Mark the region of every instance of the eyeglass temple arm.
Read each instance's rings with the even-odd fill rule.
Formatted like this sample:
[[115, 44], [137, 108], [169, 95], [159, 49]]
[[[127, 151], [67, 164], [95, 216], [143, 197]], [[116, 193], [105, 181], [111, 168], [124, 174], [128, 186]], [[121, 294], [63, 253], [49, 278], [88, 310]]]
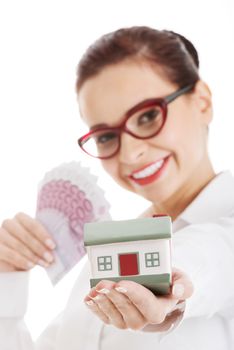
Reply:
[[190, 85], [185, 87], [177, 91], [166, 97], [165, 98], [166, 103], [169, 103], [176, 99], [177, 97], [185, 93], [191, 91], [194, 86], [194, 84], [192, 84]]

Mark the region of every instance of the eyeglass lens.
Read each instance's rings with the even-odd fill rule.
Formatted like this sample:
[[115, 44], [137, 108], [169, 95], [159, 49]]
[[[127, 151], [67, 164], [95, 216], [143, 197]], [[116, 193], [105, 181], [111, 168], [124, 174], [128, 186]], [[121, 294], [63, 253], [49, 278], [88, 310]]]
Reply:
[[[141, 138], [149, 138], [154, 136], [161, 128], [164, 122], [164, 116], [162, 107], [155, 104], [153, 104], [140, 110], [135, 113], [128, 118], [125, 125], [125, 131], [126, 129], [130, 132], [135, 136]], [[91, 135], [83, 145], [83, 148], [90, 154], [97, 157], [108, 157], [115, 153], [119, 146], [120, 138], [120, 134], [119, 129], [113, 129], [109, 128], [111, 129], [98, 130]]]

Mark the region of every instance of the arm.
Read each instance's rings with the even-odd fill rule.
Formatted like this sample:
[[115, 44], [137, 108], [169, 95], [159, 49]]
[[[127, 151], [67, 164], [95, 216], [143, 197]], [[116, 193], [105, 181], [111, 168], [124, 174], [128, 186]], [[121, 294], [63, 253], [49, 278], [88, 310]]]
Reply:
[[[191, 298], [187, 299], [180, 311], [179, 319], [197, 316], [205, 316], [209, 317], [216, 312], [224, 312], [225, 316], [229, 314], [234, 315], [234, 281], [232, 267], [234, 263], [234, 211], [227, 217], [219, 218], [213, 222], [189, 225], [173, 234], [172, 245], [172, 266], [175, 266], [185, 272], [191, 279], [194, 285], [194, 292]], [[148, 217], [152, 216], [154, 212], [151, 206], [139, 217]], [[185, 313], [183, 315], [183, 309], [185, 309]]]
[[28, 283], [28, 270], [38, 263], [44, 266], [49, 266], [48, 262], [44, 261], [45, 253], [50, 248], [45, 245], [50, 241], [50, 236], [39, 223], [25, 214], [19, 214], [10, 220], [5, 220], [0, 228], [0, 349], [15, 350], [31, 350], [35, 349], [42, 350], [54, 350], [56, 345], [54, 342], [55, 338], [55, 328], [57, 329], [57, 323], [53, 323], [46, 334], [43, 338], [45, 340], [42, 346], [34, 344], [23, 320], [27, 305]]
[[211, 223], [207, 223], [192, 225], [188, 226], [174, 234], [173, 241], [173, 265], [184, 270], [190, 277], [194, 285], [194, 293], [192, 297], [186, 301], [186, 308], [184, 318], [203, 316], [210, 317], [216, 313], [221, 313], [225, 316], [234, 315], [234, 280], [233, 275], [234, 253], [234, 214], [229, 217], [221, 218]]
[[62, 317], [58, 317], [45, 331], [36, 343], [33, 342], [23, 319], [27, 307], [28, 285], [28, 272], [11, 272], [9, 273], [0, 273], [0, 349], [5, 350], [56, 350], [56, 345], [55, 341]]
[[202, 316], [208, 318], [217, 313], [227, 318], [234, 318], [234, 281], [232, 267], [234, 263], [234, 214], [229, 217], [217, 219], [215, 222], [192, 225], [186, 227], [174, 233], [172, 255], [173, 265], [185, 271], [191, 279], [194, 287], [194, 292], [191, 297], [176, 305], [180, 309], [168, 314], [164, 322], [160, 325], [161, 330], [156, 326], [150, 327], [146, 327], [145, 331], [166, 331], [168, 326], [169, 332], [173, 330], [185, 320], [189, 318]]
[[0, 344], [0, 349], [18, 350], [25, 349], [29, 350], [34, 349], [33, 345], [24, 323], [21, 319], [24, 314], [26, 309], [27, 299], [28, 273], [22, 272], [18, 272], [16, 273], [13, 272], [9, 273], [0, 273]]

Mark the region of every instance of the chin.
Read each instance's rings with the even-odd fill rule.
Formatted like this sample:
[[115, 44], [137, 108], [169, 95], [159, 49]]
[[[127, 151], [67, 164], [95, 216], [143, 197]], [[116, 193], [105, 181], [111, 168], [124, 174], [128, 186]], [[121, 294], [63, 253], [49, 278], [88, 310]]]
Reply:
[[136, 192], [136, 189], [134, 192], [139, 195], [143, 197], [147, 200], [155, 204], [158, 204], [167, 202], [172, 197], [175, 192], [175, 190], [173, 190], [172, 186], [159, 186], [157, 185], [153, 186], [153, 185], [147, 188], [139, 188]]

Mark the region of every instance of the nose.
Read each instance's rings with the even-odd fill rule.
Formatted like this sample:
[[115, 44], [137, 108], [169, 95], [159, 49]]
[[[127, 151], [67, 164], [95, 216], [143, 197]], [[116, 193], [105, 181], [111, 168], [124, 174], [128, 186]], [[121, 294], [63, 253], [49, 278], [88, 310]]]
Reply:
[[143, 157], [147, 150], [148, 146], [146, 140], [138, 139], [126, 133], [122, 133], [120, 140], [120, 144], [119, 159], [121, 162], [129, 164], [134, 164], [137, 160], [138, 162], [141, 157]]

